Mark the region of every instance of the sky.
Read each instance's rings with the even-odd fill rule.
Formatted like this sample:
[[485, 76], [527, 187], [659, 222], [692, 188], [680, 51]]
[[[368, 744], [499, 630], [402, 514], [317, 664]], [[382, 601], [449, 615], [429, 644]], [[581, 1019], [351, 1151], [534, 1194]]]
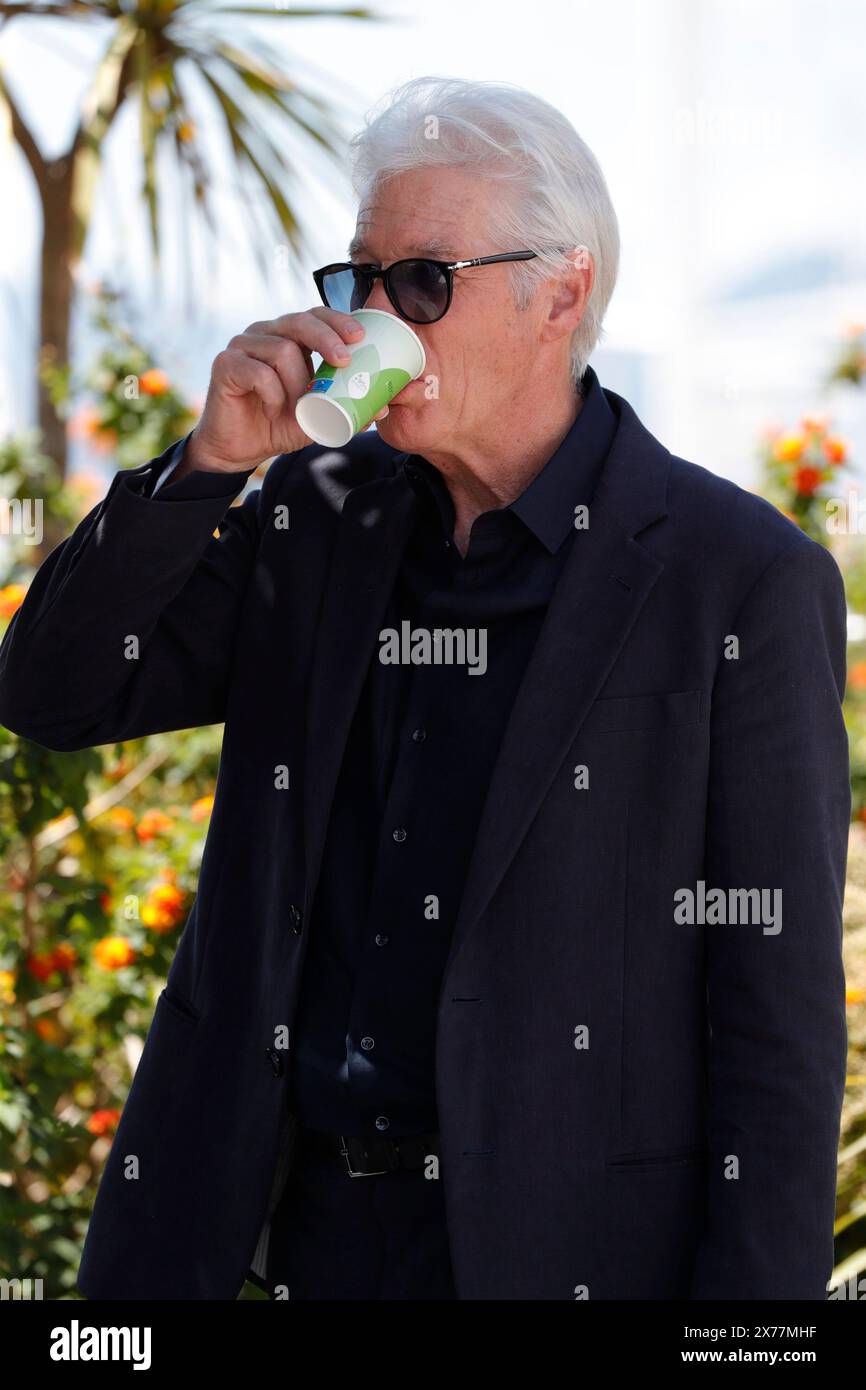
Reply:
[[[789, 370], [813, 375], [846, 319], [866, 319], [866, 247], [863, 243], [866, 7], [854, 0], [607, 0], [603, 7], [580, 0], [552, 0], [542, 8], [503, 1], [384, 0], [382, 24], [267, 17], [247, 22], [279, 49], [286, 68], [342, 104], [349, 130], [360, 127], [365, 110], [406, 78], [430, 73], [517, 83], [560, 107], [590, 145], [604, 170], [620, 223], [623, 260], [600, 358], [617, 389], [632, 379], [622, 362], [647, 361], [639, 402], [646, 422], [673, 449], [729, 472], [757, 418], [780, 407], [771, 384], [752, 401], [774, 327], [767, 315], [789, 307], [806, 340]], [[164, 259], [157, 271], [151, 261], [142, 212], [134, 110], [127, 110], [114, 131], [82, 279], [107, 279], [128, 293], [143, 332], [192, 392], [204, 392], [211, 358], [246, 323], [319, 302], [308, 272], [343, 253], [355, 224], [350, 189], [310, 168], [300, 169], [296, 197], [309, 234], [310, 252], [289, 270], [272, 255], [265, 279], [257, 272], [225, 156], [208, 121], [202, 134], [215, 145], [220, 174], [218, 247], [185, 228], [176, 197], [167, 196], [163, 215]], [[25, 422], [33, 414], [27, 353], [35, 350], [38, 209], [21, 156], [0, 142], [0, 426]], [[106, 29], [100, 24], [45, 20], [12, 22], [0, 37], [0, 62], [46, 150], [61, 149]], [[819, 284], [815, 294], [778, 299], [748, 321], [724, 308], [743, 286], [778, 272], [784, 284], [792, 262], [822, 254], [847, 293]], [[748, 408], [723, 436], [704, 409], [705, 378], [728, 373]], [[758, 336], [748, 381], [735, 363]], [[793, 353], [788, 322], [781, 331]]]

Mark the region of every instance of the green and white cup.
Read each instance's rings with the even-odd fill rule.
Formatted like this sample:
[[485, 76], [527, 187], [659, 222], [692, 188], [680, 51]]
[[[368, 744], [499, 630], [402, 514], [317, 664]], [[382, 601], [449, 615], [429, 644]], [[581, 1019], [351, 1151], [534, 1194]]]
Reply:
[[330, 447], [341, 447], [369, 426], [375, 416], [411, 381], [422, 375], [427, 359], [421, 340], [408, 323], [392, 314], [376, 309], [358, 309], [350, 315], [363, 325], [366, 334], [359, 343], [347, 346], [352, 359], [342, 368], [323, 361], [297, 402], [295, 417], [302, 430], [317, 443]]

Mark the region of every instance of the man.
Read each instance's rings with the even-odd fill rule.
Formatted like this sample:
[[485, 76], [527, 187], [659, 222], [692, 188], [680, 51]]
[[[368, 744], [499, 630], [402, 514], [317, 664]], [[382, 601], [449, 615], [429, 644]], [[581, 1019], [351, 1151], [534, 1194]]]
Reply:
[[[199, 885], [101, 1182], [77, 1283], [88, 1298], [234, 1298], [249, 1273], [277, 1299], [823, 1299], [831, 1269], [835, 1166], [846, 1051], [840, 935], [850, 797], [843, 716], [845, 603], [832, 558], [765, 502], [668, 452], [587, 365], [616, 279], [616, 217], [595, 158], [551, 106], [513, 87], [422, 78], [401, 88], [354, 143], [360, 209], [348, 267], [325, 268], [322, 307], [251, 325], [216, 358], [203, 417], [187, 439], [143, 467], [116, 474], [106, 497], [42, 565], [3, 642], [0, 718], [50, 748], [70, 749], [225, 720], [224, 750]], [[407, 317], [425, 344], [426, 375], [400, 392], [373, 431], [335, 452], [311, 444], [293, 418], [316, 351], [336, 366], [360, 335], [349, 311], [363, 304]], [[261, 487], [230, 508], [256, 465], [276, 455]]]

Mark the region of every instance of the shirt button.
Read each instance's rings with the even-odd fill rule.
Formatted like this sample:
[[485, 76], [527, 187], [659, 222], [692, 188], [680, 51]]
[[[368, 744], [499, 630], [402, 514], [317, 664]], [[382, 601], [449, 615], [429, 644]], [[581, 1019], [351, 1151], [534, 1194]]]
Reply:
[[375, 943], [381, 947], [387, 945], [389, 941], [389, 937], [387, 934], [377, 933], [375, 937]]
[[407, 831], [403, 828], [397, 828], [392, 831], [392, 837], [396, 842], [401, 843], [405, 841], [407, 837]]
[[426, 730], [422, 727], [418, 727], [413, 731], [412, 736], [413, 741], [417, 744], [423, 743], [427, 737]]
[[381, 1132], [387, 1130], [390, 1126], [390, 1122], [387, 1116], [378, 1116], [375, 1121], [375, 1128]]
[[372, 1050], [375, 1045], [375, 1041], [370, 1035], [365, 1035], [361, 1040], [361, 1046], [363, 1050], [368, 1051]]

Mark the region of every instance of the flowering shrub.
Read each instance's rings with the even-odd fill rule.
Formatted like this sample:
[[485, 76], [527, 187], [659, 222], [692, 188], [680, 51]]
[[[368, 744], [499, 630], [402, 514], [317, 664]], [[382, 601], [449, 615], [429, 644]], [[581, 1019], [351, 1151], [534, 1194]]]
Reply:
[[[0, 1275], [43, 1278], [46, 1297], [77, 1297], [74, 1282], [95, 1189], [154, 1008], [194, 898], [217, 772], [221, 726], [158, 736], [70, 754], [53, 752], [0, 728]], [[163, 369], [110, 317], [111, 299], [103, 294], [98, 315], [108, 343], [81, 387], [93, 398], [72, 417], [69, 425], [120, 466], [138, 466], [191, 428], [195, 416]], [[55, 544], [101, 498], [107, 483], [93, 474], [75, 475], [63, 489], [33, 434], [0, 445], [0, 472], [6, 497], [42, 497], [47, 537]], [[12, 618], [47, 547], [21, 544], [13, 537], [0, 578], [0, 634]], [[66, 379], [54, 386], [71, 400], [75, 390]]]
[[866, 328], [860, 324], [854, 324], [849, 327], [832, 368], [829, 378], [830, 382], [849, 382], [855, 385], [860, 385], [866, 377]]
[[[119, 296], [102, 286], [97, 290], [94, 322], [105, 341], [98, 357], [80, 385], [79, 391], [89, 398], [68, 418], [68, 433], [74, 438], [83, 439], [99, 454], [110, 455], [120, 467], [136, 466], [157, 455], [192, 428], [196, 417], [167, 374], [115, 317]], [[67, 376], [55, 378], [55, 397], [68, 408], [68, 393], [73, 390]]]
[[765, 431], [761, 453], [767, 496], [812, 538], [827, 545], [827, 502], [839, 487], [838, 476], [846, 461], [846, 446], [842, 439], [830, 433], [826, 416], [808, 415], [803, 417], [798, 431], [786, 434], [774, 429]]

